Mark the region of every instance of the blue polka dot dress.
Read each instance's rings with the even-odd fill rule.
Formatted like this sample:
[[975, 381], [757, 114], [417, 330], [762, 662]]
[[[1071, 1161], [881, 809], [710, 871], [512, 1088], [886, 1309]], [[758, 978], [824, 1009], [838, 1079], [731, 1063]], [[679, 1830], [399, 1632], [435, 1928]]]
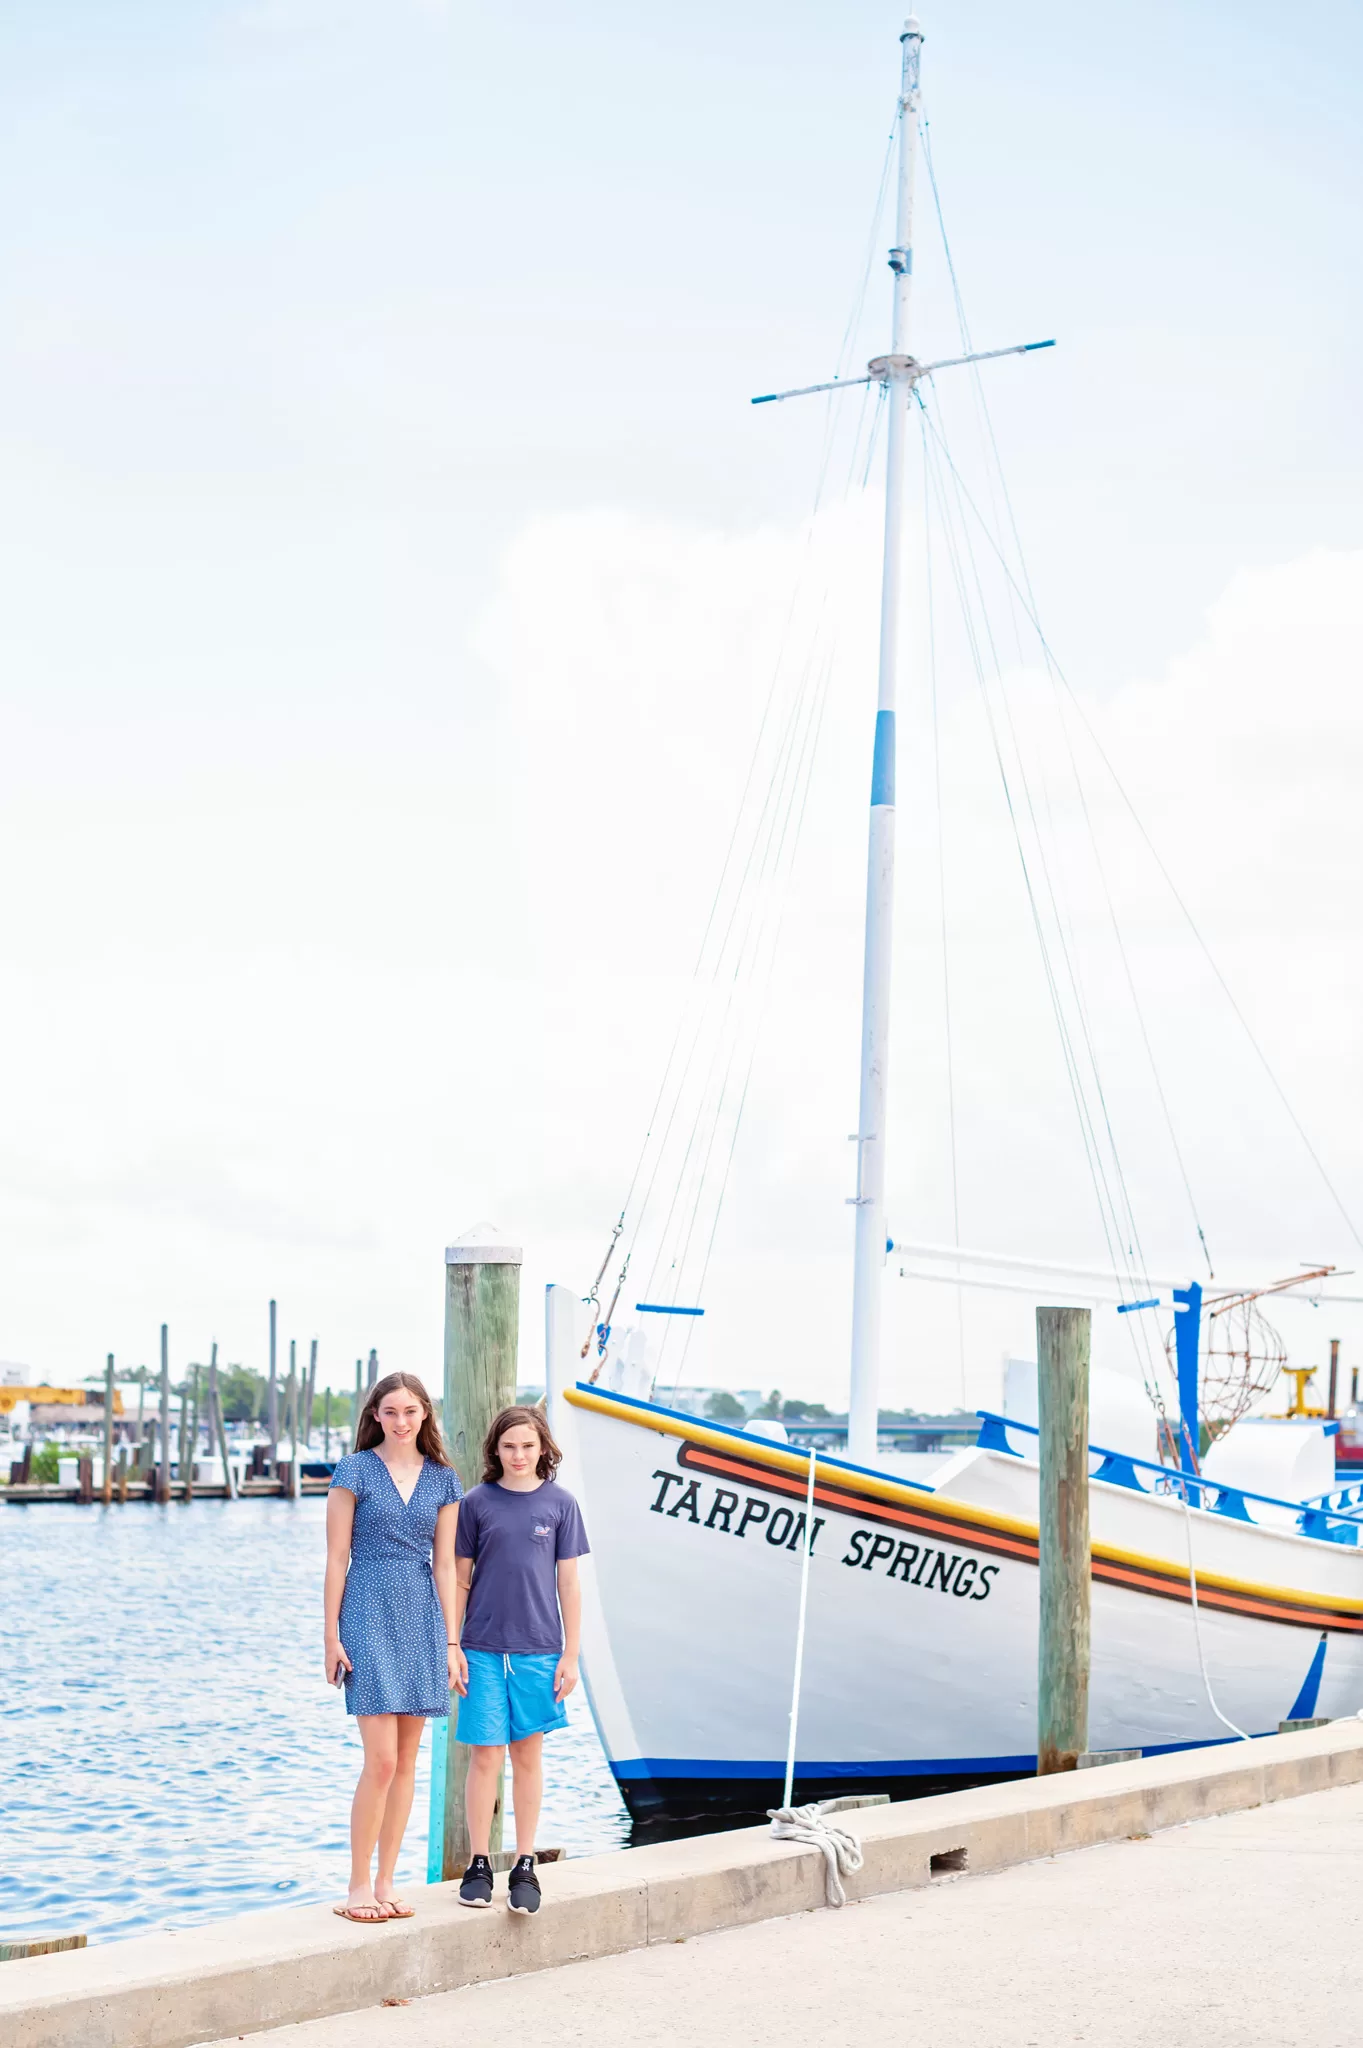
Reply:
[[351, 1556], [340, 1612], [340, 1636], [353, 1668], [343, 1681], [349, 1715], [395, 1714], [444, 1718], [448, 1713], [447, 1632], [432, 1573], [431, 1554], [439, 1509], [463, 1497], [457, 1473], [426, 1458], [410, 1498], [405, 1504], [390, 1471], [375, 1450], [362, 1450], [338, 1461], [330, 1483], [355, 1495]]

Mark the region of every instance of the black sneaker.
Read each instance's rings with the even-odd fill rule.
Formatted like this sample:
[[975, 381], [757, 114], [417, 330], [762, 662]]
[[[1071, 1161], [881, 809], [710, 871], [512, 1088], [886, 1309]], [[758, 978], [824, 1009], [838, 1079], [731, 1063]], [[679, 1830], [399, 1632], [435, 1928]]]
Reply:
[[493, 1874], [489, 1857], [474, 1854], [461, 1882], [459, 1893], [460, 1902], [467, 1906], [479, 1908], [491, 1907], [493, 1892]]
[[511, 1912], [523, 1915], [533, 1914], [538, 1911], [541, 1903], [541, 1889], [535, 1871], [533, 1856], [528, 1855], [520, 1858], [510, 1872], [508, 1882], [508, 1904]]

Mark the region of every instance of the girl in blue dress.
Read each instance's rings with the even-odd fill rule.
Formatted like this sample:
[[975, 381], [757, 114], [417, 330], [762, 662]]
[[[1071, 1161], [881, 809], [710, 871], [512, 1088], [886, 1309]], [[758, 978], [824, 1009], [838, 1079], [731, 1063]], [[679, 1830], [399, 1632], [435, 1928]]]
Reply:
[[413, 1911], [395, 1893], [395, 1869], [412, 1801], [416, 1759], [425, 1718], [446, 1716], [457, 1669], [455, 1538], [461, 1485], [447, 1457], [429, 1397], [418, 1378], [398, 1371], [378, 1380], [359, 1415], [355, 1452], [337, 1462], [328, 1499], [324, 1605], [326, 1674], [330, 1683], [344, 1686], [348, 1713], [357, 1717], [365, 1758], [351, 1810], [351, 1869], [348, 1899], [335, 1912], [359, 1922], [411, 1917]]

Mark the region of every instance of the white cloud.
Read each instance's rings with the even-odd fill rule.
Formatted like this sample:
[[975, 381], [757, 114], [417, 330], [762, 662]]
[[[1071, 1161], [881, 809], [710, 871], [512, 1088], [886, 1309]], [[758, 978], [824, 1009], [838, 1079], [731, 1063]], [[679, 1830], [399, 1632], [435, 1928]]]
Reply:
[[[155, 729], [156, 803], [137, 755], [148, 731], [96, 713], [81, 735], [80, 774], [63, 790], [52, 736], [15, 729], [15, 748], [48, 778], [11, 806], [7, 845], [0, 1195], [9, 1247], [0, 1350], [57, 1371], [150, 1354], [163, 1314], [187, 1356], [217, 1333], [230, 1355], [260, 1358], [267, 1295], [279, 1294], [289, 1334], [320, 1334], [338, 1380], [364, 1348], [437, 1373], [442, 1243], [487, 1213], [525, 1242], [525, 1359], [537, 1363], [540, 1285], [589, 1280], [624, 1192], [679, 1012], [774, 669], [776, 721], [797, 696], [811, 642], [832, 661], [827, 715], [752, 1087], [688, 1375], [840, 1399], [846, 1375], [851, 1187], [877, 562], [875, 505], [864, 500], [798, 532], [711, 533], [608, 510], [532, 520], [506, 555], [455, 683], [456, 723], [428, 728], [401, 702], [361, 726], [300, 717], [278, 758], [254, 757], [243, 727], [215, 764], [175, 725]], [[1348, 1200], [1363, 1211], [1357, 1144], [1363, 985], [1352, 931], [1358, 882], [1363, 557], [1337, 553], [1238, 576], [1213, 604], [1200, 642], [1159, 675], [1085, 706]], [[1103, 1253], [975, 688], [944, 626], [940, 679], [962, 1241], [1099, 1262]], [[1354, 1252], [1077, 726], [1071, 725], [1093, 816], [1202, 1214], [1222, 1271]], [[1083, 965], [1114, 1120], [1150, 1263], [1193, 1272], [1196, 1248], [1093, 877], [1048, 679], [1021, 671], [1008, 687]], [[905, 663], [891, 1208], [897, 1236], [951, 1236], [930, 732], [922, 644]], [[923, 1406], [960, 1397], [952, 1295], [891, 1281], [885, 1393]], [[966, 1303], [968, 1397], [994, 1399], [1001, 1353], [1029, 1348], [1029, 1302], [976, 1294]], [[1363, 1325], [1294, 1309], [1282, 1326], [1308, 1360], [1336, 1333], [1357, 1357]]]

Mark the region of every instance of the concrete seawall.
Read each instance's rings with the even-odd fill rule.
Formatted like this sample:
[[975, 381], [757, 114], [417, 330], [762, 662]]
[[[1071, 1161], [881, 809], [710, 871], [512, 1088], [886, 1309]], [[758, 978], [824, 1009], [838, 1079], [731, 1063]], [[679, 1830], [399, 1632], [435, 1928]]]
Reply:
[[[165, 1934], [0, 1965], [0, 2038], [8, 2048], [177, 2048], [444, 1990], [823, 1907], [825, 1866], [819, 1852], [772, 1841], [766, 1829], [748, 1829], [554, 1865], [546, 1874], [545, 1908], [532, 1920], [462, 1909], [451, 1885], [411, 1889], [417, 1919], [368, 1927], [341, 1921], [325, 1905], [259, 1913], [179, 1934]], [[1363, 1780], [1363, 1721], [1352, 1720], [1309, 1731], [859, 1811], [849, 1818], [862, 1839], [866, 1867], [847, 1887], [854, 1899], [931, 1884], [934, 1869], [981, 1872]]]

